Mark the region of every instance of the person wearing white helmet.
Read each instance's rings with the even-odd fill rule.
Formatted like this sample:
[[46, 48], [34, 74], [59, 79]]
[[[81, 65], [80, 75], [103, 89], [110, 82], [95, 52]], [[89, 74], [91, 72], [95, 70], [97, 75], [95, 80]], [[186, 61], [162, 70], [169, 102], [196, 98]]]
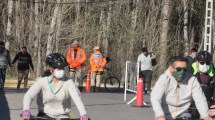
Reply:
[[87, 65], [85, 65], [86, 59], [86, 54], [84, 49], [82, 48], [77, 40], [74, 40], [71, 47], [68, 51], [66, 57], [67, 61], [69, 64], [70, 76], [73, 78], [75, 78], [75, 75], [77, 79], [75, 79], [75, 81], [77, 85], [78, 86], [80, 91], [82, 91], [83, 87], [82, 74], [82, 68]]
[[91, 88], [92, 92], [98, 92], [98, 90], [100, 87], [100, 85], [101, 75], [104, 70], [104, 68], [106, 64], [106, 60], [104, 56], [101, 52], [99, 46], [95, 46], [93, 50], [94, 50], [94, 51], [90, 58], [91, 72]]

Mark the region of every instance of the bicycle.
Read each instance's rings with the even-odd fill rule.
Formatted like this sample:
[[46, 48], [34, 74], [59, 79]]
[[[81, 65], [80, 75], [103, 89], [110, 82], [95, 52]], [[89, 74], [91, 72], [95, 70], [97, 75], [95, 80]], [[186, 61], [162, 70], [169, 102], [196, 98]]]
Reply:
[[[111, 92], [116, 92], [120, 90], [120, 81], [117, 77], [112, 74], [111, 73], [111, 69], [109, 68], [105, 68], [105, 70], [102, 74], [101, 84], [102, 83], [104, 83], [104, 87], [106, 91]], [[86, 75], [82, 78], [83, 82], [86, 81], [87, 75]]]
[[[80, 120], [80, 118], [51, 118], [43, 117], [35, 116], [31, 115], [30, 118], [30, 120]], [[20, 116], [21, 117], [23, 117], [21, 113]], [[90, 118], [88, 119], [90, 120]], [[24, 118], [24, 120], [25, 120], [25, 119]]]

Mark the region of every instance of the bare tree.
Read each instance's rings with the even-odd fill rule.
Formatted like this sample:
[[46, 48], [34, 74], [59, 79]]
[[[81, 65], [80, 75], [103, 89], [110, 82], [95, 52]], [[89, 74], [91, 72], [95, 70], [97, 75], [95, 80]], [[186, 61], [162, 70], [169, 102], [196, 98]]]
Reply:
[[12, 18], [13, 4], [14, 3], [13, 0], [8, 0], [8, 18], [7, 27], [7, 31], [6, 36], [7, 34], [6, 48], [9, 49], [10, 44], [12, 37]]
[[184, 34], [184, 38], [185, 48], [185, 56], [187, 56], [189, 51], [189, 47], [188, 36], [188, 1], [187, 0], [183, 0], [184, 10], [184, 29], [183, 27], [184, 31], [183, 29]]
[[62, 6], [60, 6], [59, 11], [57, 16], [58, 16], [57, 20], [56, 31], [56, 43], [55, 47], [56, 45], [55, 50], [57, 52], [59, 52], [59, 45], [61, 33], [61, 29], [62, 19], [62, 13], [61, 12]]
[[[50, 28], [48, 36], [47, 45], [47, 50], [46, 55], [50, 54], [51, 52], [52, 54], [53, 49], [52, 44], [53, 46], [53, 41], [52, 41], [54, 34], [54, 30], [56, 23], [57, 18], [59, 14], [59, 4], [56, 4], [53, 15], [52, 20], [50, 24]], [[57, 3], [60, 3], [61, 1], [62, 0], [57, 0]]]
[[104, 28], [103, 30], [104, 18], [104, 7], [101, 7], [101, 12], [100, 14], [99, 27], [100, 25], [99, 29], [98, 38], [97, 45], [100, 46], [103, 32]]
[[15, 38], [18, 42], [18, 47], [19, 49], [21, 47], [20, 42], [21, 44], [20, 35], [20, 22], [21, 24], [20, 17], [20, 9], [19, 11], [20, 5], [20, 1], [16, 1], [15, 4], [15, 11], [16, 15], [15, 20]]
[[103, 42], [104, 46], [104, 52], [108, 57], [108, 53], [109, 49], [108, 51], [109, 43], [109, 37], [110, 33], [109, 35], [110, 29], [111, 20], [112, 14], [112, 3], [110, 0], [109, 5], [108, 14], [105, 26], [104, 27], [105, 31], [104, 29], [105, 33], [104, 31], [104, 38]]
[[131, 60], [133, 54], [135, 39], [135, 35], [137, 24], [137, 19], [139, 10], [139, 6], [141, 1], [139, 0], [136, 0], [132, 1], [132, 7], [131, 5], [132, 10], [131, 17], [131, 38], [129, 44], [130, 42], [130, 46], [128, 54], [128, 59]]
[[167, 55], [167, 48], [168, 36], [169, 24], [168, 26], [169, 22], [169, 13], [170, 15], [169, 8], [170, 7], [169, 4], [170, 0], [163, 0], [163, 7], [162, 11], [163, 9], [162, 13], [163, 12], [162, 16], [163, 14], [162, 19], [162, 27], [161, 29], [162, 33], [161, 31], [160, 47], [160, 73], [164, 72], [162, 71], [166, 69], [166, 65], [167, 61], [166, 63], [167, 59], [166, 61]]

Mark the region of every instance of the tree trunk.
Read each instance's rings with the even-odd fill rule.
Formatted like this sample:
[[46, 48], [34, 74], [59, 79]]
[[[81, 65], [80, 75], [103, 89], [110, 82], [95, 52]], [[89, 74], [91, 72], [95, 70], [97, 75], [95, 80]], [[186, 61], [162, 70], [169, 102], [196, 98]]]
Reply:
[[61, 33], [61, 28], [62, 20], [62, 16], [61, 12], [62, 6], [60, 6], [58, 14], [57, 22], [56, 29], [56, 50], [54, 51], [59, 52], [59, 45]]
[[133, 6], [131, 7], [133, 7], [131, 19], [131, 33], [130, 46], [128, 56], [129, 54], [128, 59], [130, 60], [134, 60], [132, 59], [133, 57], [133, 52], [134, 48], [135, 38], [136, 34], [135, 36], [137, 24], [137, 19], [139, 10], [139, 6], [138, 5], [140, 4], [140, 0], [134, 0], [133, 2]]
[[189, 51], [188, 36], [188, 1], [187, 0], [183, 0], [184, 10], [184, 23], [183, 21], [184, 25], [183, 30], [184, 34], [184, 38], [185, 48], [185, 56], [187, 56]]
[[5, 47], [6, 47], [8, 50], [10, 46], [10, 42], [12, 42], [12, 18], [13, 4], [13, 0], [8, 0], [8, 18], [7, 27], [7, 31], [6, 36], [7, 34], [7, 39]]
[[[29, 24], [30, 22], [29, 28], [30, 26], [30, 31], [34, 31], [34, 27], [35, 21], [34, 20], [34, 16], [33, 12], [30, 12], [30, 19]], [[32, 32], [28, 32], [29, 36], [28, 41], [28, 46], [32, 48], [34, 46], [31, 46], [35, 44], [32, 44], [34, 40], [33, 41], [34, 37], [34, 34]], [[31, 3], [30, 6], [30, 11], [34, 11], [34, 4]], [[33, 0], [30, 1], [33, 2]], [[31, 52], [32, 54], [32, 51]]]
[[97, 45], [100, 46], [103, 32], [104, 16], [104, 12], [105, 12], [103, 7], [101, 7], [101, 11], [99, 25], [99, 29], [98, 38]]
[[160, 70], [159, 70], [161, 74], [166, 68], [167, 61], [166, 57], [167, 59], [167, 49], [168, 45], [167, 47], [168, 38], [169, 22], [169, 13], [170, 15], [169, 11], [170, 13], [169, 9], [170, 5], [169, 7], [169, 1], [171, 0], [163, 0], [163, 9], [162, 13], [163, 11], [162, 22], [161, 34], [160, 45], [160, 62], [159, 60], [160, 64]]
[[[52, 41], [54, 33], [54, 29], [56, 24], [56, 21], [58, 16], [59, 8], [59, 4], [56, 4], [54, 11], [54, 12], [51, 23], [50, 24], [50, 28], [47, 41], [47, 48], [46, 55], [50, 54], [51, 52], [52, 54], [53, 49], [52, 44], [53, 42]], [[61, 2], [59, 1], [61, 0], [57, 0], [57, 3]]]
[[[38, 49], [39, 35], [39, 4], [35, 4], [34, 15], [35, 13], [34, 17], [35, 15], [35, 25], [34, 23], [35, 27], [34, 25], [35, 29], [34, 27], [35, 31], [34, 29], [35, 34], [34, 32], [35, 36], [34, 34], [35, 37], [34, 38], [34, 48], [33, 46], [34, 50], [33, 58], [36, 58], [38, 54], [37, 51], [38, 53]], [[35, 2], [38, 2], [38, 0], [35, 0]]]
[[20, 18], [20, 9], [19, 11], [20, 5], [20, 1], [16, 1], [15, 4], [15, 14], [16, 12], [15, 16], [16, 14], [15, 21], [15, 39], [17, 40], [18, 44], [18, 48], [20, 49], [21, 48], [20, 33], [21, 33], [20, 30], [20, 21], [21, 23]]
[[109, 43], [109, 39], [110, 33], [109, 35], [110, 30], [110, 26], [112, 14], [112, 3], [110, 0], [109, 4], [109, 8], [108, 12], [107, 21], [105, 27], [104, 42], [103, 40], [104, 47], [104, 51], [105, 55], [109, 56], [108, 55], [108, 53], [109, 49], [108, 51]]
[[189, 16], [190, 20], [189, 24], [190, 32], [189, 30], [190, 37], [188, 37], [190, 40], [189, 46], [189, 50], [190, 50], [195, 47], [194, 44], [194, 40], [195, 36], [193, 22], [194, 6], [194, 0], [191, 0], [191, 1], [190, 5], [191, 3], [190, 8], [190, 18]]
[[[87, 42], [86, 43], [87, 33], [87, 20], [89, 15], [87, 15], [91, 13], [89, 12], [88, 11], [88, 6], [85, 6], [84, 19], [84, 30], [83, 43], [83, 48], [86, 49], [86, 44]], [[84, 1], [87, 2], [89, 2], [89, 0]]]
[[80, 10], [80, 0], [75, 1], [77, 2], [75, 6], [76, 10], [76, 24], [79, 24]]

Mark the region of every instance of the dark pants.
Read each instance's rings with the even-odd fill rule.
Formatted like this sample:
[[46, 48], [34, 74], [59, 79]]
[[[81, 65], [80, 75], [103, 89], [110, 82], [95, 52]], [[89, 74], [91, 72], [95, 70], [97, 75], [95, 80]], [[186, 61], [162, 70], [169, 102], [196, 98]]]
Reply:
[[144, 71], [140, 71], [140, 77], [143, 77], [144, 81], [144, 89], [146, 85], [147, 82], [147, 91], [150, 91], [151, 89], [151, 85], [152, 75], [152, 71], [150, 70], [142, 70]]
[[0, 89], [1, 87], [4, 88], [5, 79], [6, 75], [6, 68], [0, 68]]

